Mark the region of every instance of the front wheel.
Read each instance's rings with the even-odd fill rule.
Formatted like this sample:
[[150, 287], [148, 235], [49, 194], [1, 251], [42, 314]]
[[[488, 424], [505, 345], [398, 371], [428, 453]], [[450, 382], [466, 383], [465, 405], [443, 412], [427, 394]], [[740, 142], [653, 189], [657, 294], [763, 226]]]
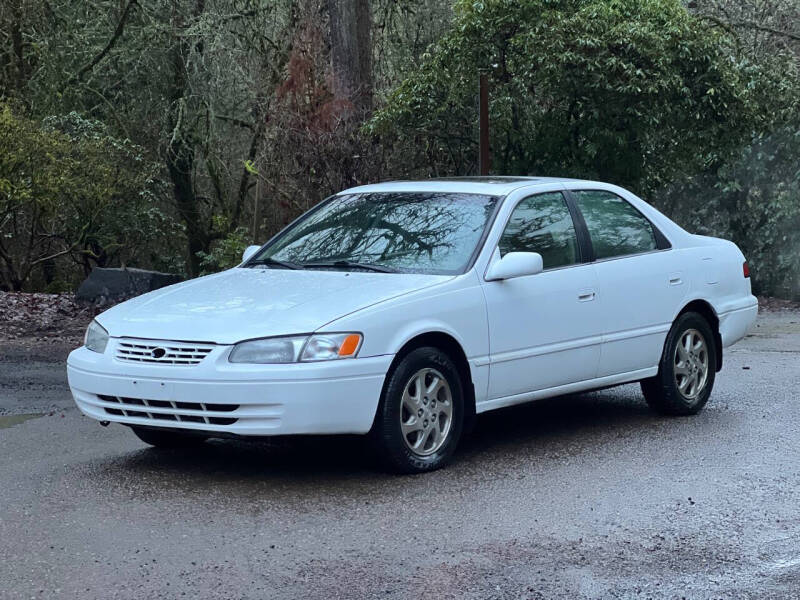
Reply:
[[208, 437], [201, 434], [194, 434], [182, 433], [169, 430], [162, 430], [133, 426], [131, 428], [136, 436], [142, 441], [157, 448], [181, 448], [195, 446], [204, 442]]
[[655, 410], [666, 415], [690, 415], [698, 413], [708, 401], [714, 384], [717, 360], [717, 351], [712, 330], [705, 318], [695, 312], [688, 312], [679, 316], [668, 334], [657, 376], [640, 382], [647, 403]]
[[414, 350], [402, 359], [388, 375], [372, 431], [372, 438], [383, 461], [392, 470], [405, 473], [418, 473], [434, 470], [444, 465], [454, 452], [462, 431], [464, 411], [464, 396], [462, 383], [457, 368], [449, 357], [439, 349], [431, 347], [423, 347]]

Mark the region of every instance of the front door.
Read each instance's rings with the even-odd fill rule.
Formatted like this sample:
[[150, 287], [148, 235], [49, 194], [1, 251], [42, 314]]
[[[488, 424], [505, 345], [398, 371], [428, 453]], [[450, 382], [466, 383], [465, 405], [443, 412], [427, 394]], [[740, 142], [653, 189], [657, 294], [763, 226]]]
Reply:
[[597, 276], [593, 265], [583, 263], [572, 215], [561, 192], [551, 192], [531, 196], [520, 201], [512, 212], [491, 262], [512, 251], [538, 252], [543, 258], [544, 272], [535, 275], [500, 281], [482, 282], [488, 309], [490, 347], [489, 401], [508, 397], [512, 402], [514, 396], [594, 378], [597, 370], [602, 339], [602, 327], [597, 291]]

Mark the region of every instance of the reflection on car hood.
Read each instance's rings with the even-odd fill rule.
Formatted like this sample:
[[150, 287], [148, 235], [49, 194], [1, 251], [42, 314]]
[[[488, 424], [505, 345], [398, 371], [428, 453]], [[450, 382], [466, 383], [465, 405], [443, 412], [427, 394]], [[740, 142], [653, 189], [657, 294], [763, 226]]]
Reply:
[[451, 276], [357, 272], [235, 268], [224, 272], [175, 285], [143, 295], [113, 307], [97, 318], [113, 337], [136, 337], [140, 338], [212, 342], [226, 344], [252, 338], [311, 332], [340, 317], [382, 301], [448, 280]]

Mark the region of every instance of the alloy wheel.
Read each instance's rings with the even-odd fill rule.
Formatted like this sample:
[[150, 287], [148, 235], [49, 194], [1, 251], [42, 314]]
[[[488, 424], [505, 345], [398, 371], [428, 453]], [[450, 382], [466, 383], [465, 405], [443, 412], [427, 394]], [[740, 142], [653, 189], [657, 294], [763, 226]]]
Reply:
[[434, 368], [424, 368], [413, 374], [404, 386], [400, 414], [402, 436], [408, 448], [417, 456], [428, 456], [439, 450], [446, 442], [452, 426], [453, 406], [451, 389], [445, 377]]
[[694, 400], [701, 394], [707, 383], [709, 371], [709, 355], [706, 341], [703, 335], [696, 329], [688, 329], [681, 337], [676, 347], [674, 359], [674, 375], [675, 383], [680, 394], [688, 400]]

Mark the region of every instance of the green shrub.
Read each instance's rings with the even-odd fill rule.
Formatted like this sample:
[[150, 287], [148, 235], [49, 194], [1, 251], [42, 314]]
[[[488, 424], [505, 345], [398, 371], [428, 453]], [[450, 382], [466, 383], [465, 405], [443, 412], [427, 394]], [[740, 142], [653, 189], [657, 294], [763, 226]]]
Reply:
[[71, 273], [78, 279], [96, 266], [136, 263], [153, 264], [170, 249], [170, 241], [180, 237], [181, 230], [160, 207], [164, 190], [159, 186], [157, 166], [146, 160], [141, 149], [127, 140], [120, 140], [108, 134], [102, 123], [86, 120], [74, 113], [61, 117], [50, 117], [41, 124], [16, 113], [6, 104], [0, 104], [0, 289], [21, 289], [35, 276], [45, 280], [42, 285], [52, 284], [53, 264]]
[[[233, 267], [241, 263], [243, 251], [249, 244], [250, 234], [246, 228], [238, 227], [215, 242], [208, 253], [202, 252], [197, 253], [200, 259], [201, 271], [203, 275]], [[220, 217], [214, 217], [215, 225], [220, 230], [224, 230], [224, 220]]]

